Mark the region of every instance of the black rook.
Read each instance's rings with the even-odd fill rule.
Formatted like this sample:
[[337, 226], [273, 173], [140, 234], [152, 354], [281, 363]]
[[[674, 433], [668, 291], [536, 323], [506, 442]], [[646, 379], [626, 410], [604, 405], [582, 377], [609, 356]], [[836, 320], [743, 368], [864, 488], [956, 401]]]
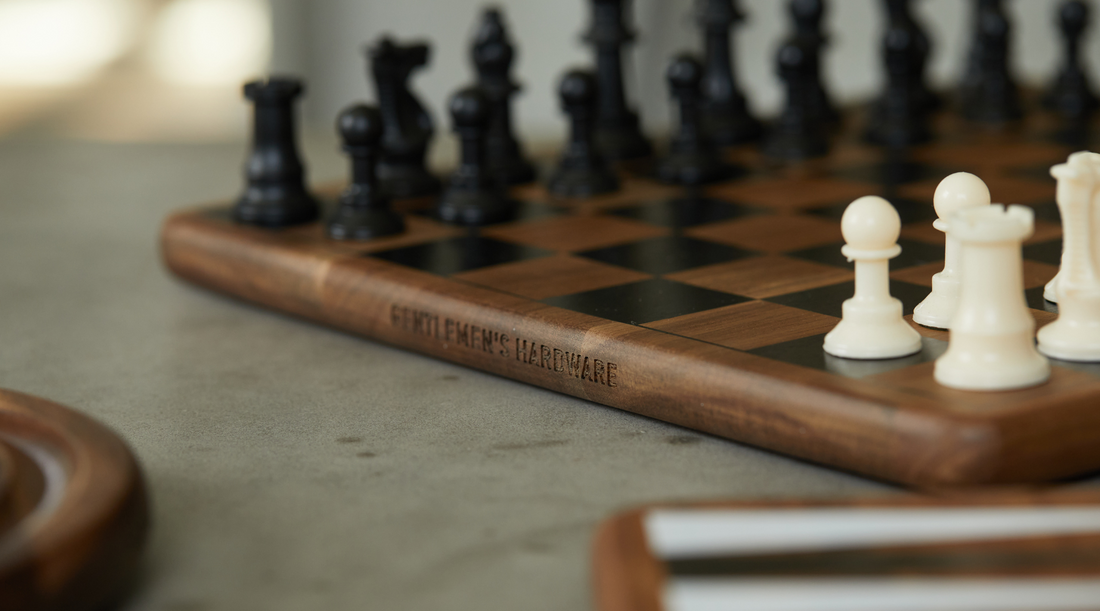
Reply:
[[252, 149], [246, 163], [247, 188], [236, 204], [233, 213], [236, 220], [243, 223], [269, 227], [279, 227], [310, 222], [319, 216], [320, 206], [314, 197], [307, 192], [305, 185], [305, 171], [297, 151], [295, 139], [294, 102], [305, 90], [298, 79], [273, 77], [269, 79], [249, 82], [244, 87], [244, 94], [254, 105], [254, 117]]

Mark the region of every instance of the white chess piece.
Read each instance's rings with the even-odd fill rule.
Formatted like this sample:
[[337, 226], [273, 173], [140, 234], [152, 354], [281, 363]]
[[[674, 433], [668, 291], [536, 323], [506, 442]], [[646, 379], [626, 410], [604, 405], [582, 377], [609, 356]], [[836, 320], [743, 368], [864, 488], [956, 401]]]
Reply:
[[1036, 349], [1034, 342], [1035, 321], [1027, 307], [1023, 292], [1022, 241], [1033, 233], [1033, 211], [1025, 206], [992, 206], [959, 210], [951, 219], [951, 229], [961, 244], [961, 272], [965, 280], [961, 288], [958, 308], [951, 323], [949, 349], [935, 362], [934, 377], [938, 383], [957, 389], [988, 391], [1029, 387], [1046, 381], [1050, 374], [1050, 364]]
[[1048, 356], [1068, 361], [1100, 361], [1100, 268], [1100, 245], [1093, 230], [1098, 221], [1100, 198], [1100, 155], [1082, 152], [1071, 155], [1067, 162], [1053, 167], [1050, 172], [1058, 181], [1056, 198], [1063, 221], [1063, 249], [1062, 266], [1054, 284], [1059, 310], [1058, 319], [1038, 332], [1039, 350]]
[[883, 197], [865, 196], [849, 204], [842, 217], [841, 228], [846, 243], [841, 252], [850, 260], [855, 261], [855, 296], [845, 301], [842, 307], [843, 319], [824, 339], [824, 351], [835, 356], [856, 359], [884, 359], [900, 357], [919, 352], [922, 346], [920, 335], [903, 319], [901, 302], [889, 294], [889, 260], [902, 252], [897, 243], [901, 223], [897, 211]]
[[935, 192], [933, 200], [938, 219], [932, 223], [934, 228], [945, 233], [945, 265], [943, 270], [932, 277], [932, 291], [914, 310], [913, 320], [917, 323], [931, 328], [948, 329], [957, 306], [960, 287], [959, 260], [959, 245], [950, 228], [950, 218], [955, 212], [964, 208], [987, 206], [991, 203], [990, 193], [985, 183], [975, 175], [964, 172], [958, 172], [947, 177], [940, 182]]

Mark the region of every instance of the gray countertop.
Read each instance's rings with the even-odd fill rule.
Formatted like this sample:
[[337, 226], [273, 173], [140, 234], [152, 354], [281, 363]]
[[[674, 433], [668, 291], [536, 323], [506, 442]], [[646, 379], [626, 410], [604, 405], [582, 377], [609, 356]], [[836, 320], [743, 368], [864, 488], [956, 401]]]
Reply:
[[[160, 222], [173, 209], [203, 201], [229, 198], [239, 190], [243, 145], [117, 144], [32, 139], [0, 142], [1, 248], [0, 385], [59, 401], [102, 420], [127, 439], [143, 464], [152, 499], [153, 525], [141, 577], [123, 609], [175, 611], [361, 609], [573, 610], [590, 608], [589, 545], [596, 523], [620, 509], [657, 500], [851, 495], [897, 491], [884, 485], [349, 336], [188, 286], [168, 275], [158, 259], [157, 238]], [[317, 177], [337, 177], [344, 167], [329, 141], [307, 144]]]

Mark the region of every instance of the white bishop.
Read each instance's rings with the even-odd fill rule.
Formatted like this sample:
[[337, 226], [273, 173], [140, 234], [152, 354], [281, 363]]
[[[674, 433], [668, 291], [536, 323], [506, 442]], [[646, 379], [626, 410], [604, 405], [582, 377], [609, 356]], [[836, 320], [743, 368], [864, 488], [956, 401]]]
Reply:
[[1061, 270], [1047, 288], [1054, 291], [1059, 310], [1058, 319], [1038, 332], [1039, 350], [1048, 356], [1069, 361], [1100, 361], [1100, 246], [1093, 228], [1100, 220], [1100, 155], [1089, 152], [1080, 152], [1070, 156], [1067, 162], [1053, 167], [1050, 172], [1057, 180], [1056, 198], [1063, 223], [1063, 253]]

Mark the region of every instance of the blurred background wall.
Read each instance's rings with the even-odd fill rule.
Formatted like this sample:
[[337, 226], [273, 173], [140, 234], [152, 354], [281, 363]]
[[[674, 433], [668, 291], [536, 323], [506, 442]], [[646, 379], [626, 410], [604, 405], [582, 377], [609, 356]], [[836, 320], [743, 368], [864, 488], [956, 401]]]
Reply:
[[[241, 81], [270, 71], [300, 74], [310, 83], [302, 114], [307, 128], [330, 136], [332, 119], [340, 108], [354, 101], [374, 98], [366, 76], [363, 46], [387, 32], [401, 39], [426, 39], [434, 46], [431, 65], [414, 79], [414, 87], [426, 99], [443, 133], [448, 129], [442, 111], [448, 93], [472, 79], [467, 52], [482, 0], [0, 0], [0, 133], [42, 133], [111, 140], [185, 140], [240, 139], [246, 136], [248, 113], [239, 95]], [[588, 21], [586, 0], [499, 0], [519, 51], [514, 74], [526, 88], [517, 101], [517, 125], [525, 139], [555, 142], [565, 133], [552, 90], [563, 68], [589, 63], [590, 52], [578, 40]], [[691, 18], [692, 0], [634, 0], [634, 23], [639, 35], [630, 57], [628, 85], [650, 131], [662, 130], [670, 119], [663, 73], [670, 54], [699, 46], [699, 35]], [[867, 99], [882, 83], [879, 43], [883, 27], [881, 0], [831, 0], [826, 26], [833, 42], [824, 59], [827, 85], [842, 102]], [[755, 111], [773, 115], [781, 101], [773, 69], [774, 50], [787, 29], [786, 2], [779, 0], [741, 0], [750, 19], [737, 32], [735, 53], [739, 76]], [[1015, 22], [1013, 65], [1024, 84], [1039, 85], [1050, 80], [1060, 60], [1060, 39], [1053, 24], [1059, 0], [1006, 0]], [[914, 0], [915, 10], [935, 41], [931, 78], [938, 86], [949, 87], [959, 75], [969, 37], [971, 2], [962, 0]], [[1100, 36], [1089, 33], [1086, 56], [1095, 81], [1100, 83]], [[436, 159], [450, 146], [439, 139]]]

